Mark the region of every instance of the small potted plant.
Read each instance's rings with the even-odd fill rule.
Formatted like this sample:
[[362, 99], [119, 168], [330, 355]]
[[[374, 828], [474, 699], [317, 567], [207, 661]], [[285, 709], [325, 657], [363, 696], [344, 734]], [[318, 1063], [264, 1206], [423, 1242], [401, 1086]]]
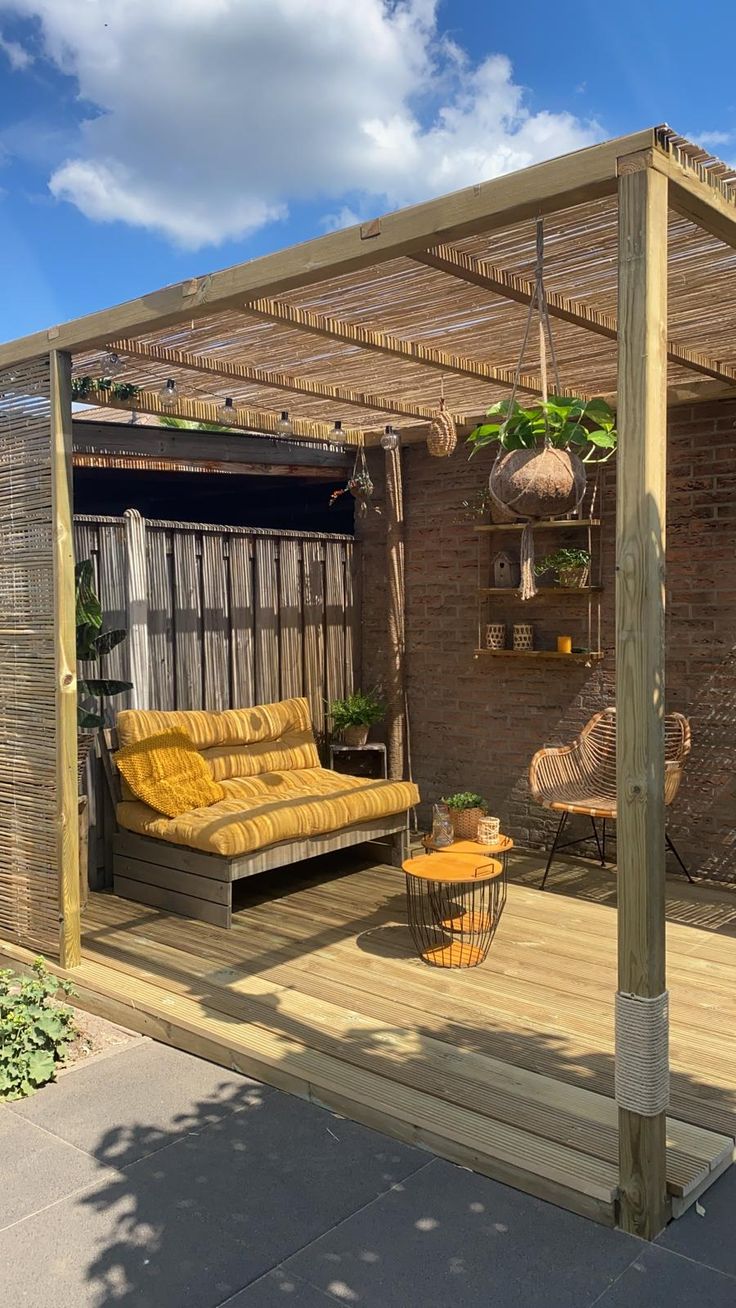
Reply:
[[344, 744], [354, 747], [359, 747], [366, 744], [371, 726], [378, 722], [385, 716], [385, 706], [374, 689], [368, 692], [356, 691], [340, 700], [333, 701], [329, 707], [329, 715], [331, 719], [333, 731], [341, 733]]
[[481, 818], [488, 814], [488, 805], [482, 796], [474, 792], [459, 792], [443, 799], [449, 810], [453, 828], [456, 838], [463, 839], [475, 840], [477, 836], [478, 824]]
[[590, 572], [590, 553], [584, 549], [563, 547], [547, 555], [535, 565], [535, 571], [539, 576], [546, 572], [552, 572], [558, 585], [565, 588], [582, 588], [587, 585]]

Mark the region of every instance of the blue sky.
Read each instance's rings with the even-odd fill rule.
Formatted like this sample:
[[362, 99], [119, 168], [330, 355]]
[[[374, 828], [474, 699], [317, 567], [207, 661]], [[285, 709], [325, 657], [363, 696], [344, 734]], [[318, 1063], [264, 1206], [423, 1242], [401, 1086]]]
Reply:
[[736, 28], [733, 5], [619, 1], [615, 4], [482, 4], [464, 0], [184, 0], [0, 0], [0, 340], [9, 339], [180, 279], [299, 241], [339, 225], [589, 143], [663, 121], [701, 140], [723, 158], [736, 160], [736, 97], [727, 63]]

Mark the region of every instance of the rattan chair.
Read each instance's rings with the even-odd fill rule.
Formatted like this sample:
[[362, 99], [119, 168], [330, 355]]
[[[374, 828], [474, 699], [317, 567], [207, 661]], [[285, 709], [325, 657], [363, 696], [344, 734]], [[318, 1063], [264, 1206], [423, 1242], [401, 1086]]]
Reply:
[[[555, 852], [594, 839], [602, 867], [606, 865], [606, 823], [616, 819], [616, 710], [611, 706], [593, 716], [573, 744], [561, 747], [540, 749], [532, 759], [529, 776], [532, 795], [539, 804], [561, 814], [541, 884], [544, 889]], [[678, 712], [665, 717], [665, 806], [671, 805], [678, 792], [685, 762], [690, 750], [691, 739], [689, 721]], [[561, 838], [570, 815], [582, 815], [590, 818], [593, 835], [561, 843]], [[676, 849], [668, 832], [665, 832], [666, 844], [690, 882], [694, 880]], [[599, 835], [597, 820], [602, 821], [602, 830]]]

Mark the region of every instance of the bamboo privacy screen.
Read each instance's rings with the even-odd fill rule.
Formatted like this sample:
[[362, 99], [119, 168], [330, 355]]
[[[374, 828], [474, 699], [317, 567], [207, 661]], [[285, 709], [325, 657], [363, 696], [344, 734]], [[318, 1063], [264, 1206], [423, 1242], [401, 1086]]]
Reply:
[[51, 951], [58, 950], [60, 909], [57, 861], [57, 820], [52, 468], [49, 361], [45, 359], [0, 372], [0, 936]]
[[[356, 653], [356, 614], [352, 538], [144, 520], [129, 511], [124, 519], [86, 516], [75, 517], [76, 557], [93, 559], [106, 625], [127, 627], [131, 635], [103, 661], [103, 674], [134, 680], [134, 691], [115, 700], [114, 708], [134, 704], [162, 709], [218, 709], [251, 705], [304, 694], [309, 699], [316, 731], [325, 729], [325, 701], [352, 691]], [[137, 575], [136, 559], [145, 561], [145, 578]]]

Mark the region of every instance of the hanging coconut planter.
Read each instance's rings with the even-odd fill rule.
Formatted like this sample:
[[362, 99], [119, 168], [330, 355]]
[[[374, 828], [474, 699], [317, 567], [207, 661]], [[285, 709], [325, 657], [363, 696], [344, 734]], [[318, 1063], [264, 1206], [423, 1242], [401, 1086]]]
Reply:
[[[488, 481], [493, 517], [524, 522], [520, 553], [521, 574], [520, 593], [522, 600], [536, 595], [533, 529], [535, 522], [557, 519], [573, 512], [582, 504], [587, 482], [585, 463], [603, 461], [613, 454], [617, 442], [614, 413], [604, 400], [562, 396], [543, 280], [543, 222], [537, 220], [537, 257], [535, 287], [530, 303], [523, 341], [509, 400], [494, 405], [486, 412], [491, 421], [479, 425], [467, 438], [474, 452], [488, 445], [497, 444], [497, 455]], [[541, 403], [524, 409], [515, 401], [534, 311], [539, 314], [540, 382]], [[557, 393], [549, 396], [547, 386], [547, 343], [550, 353]]]
[[444, 396], [440, 400], [440, 407], [430, 425], [427, 441], [428, 452], [431, 456], [441, 458], [451, 456], [457, 444], [457, 432], [455, 423], [450, 413], [446, 411]]

